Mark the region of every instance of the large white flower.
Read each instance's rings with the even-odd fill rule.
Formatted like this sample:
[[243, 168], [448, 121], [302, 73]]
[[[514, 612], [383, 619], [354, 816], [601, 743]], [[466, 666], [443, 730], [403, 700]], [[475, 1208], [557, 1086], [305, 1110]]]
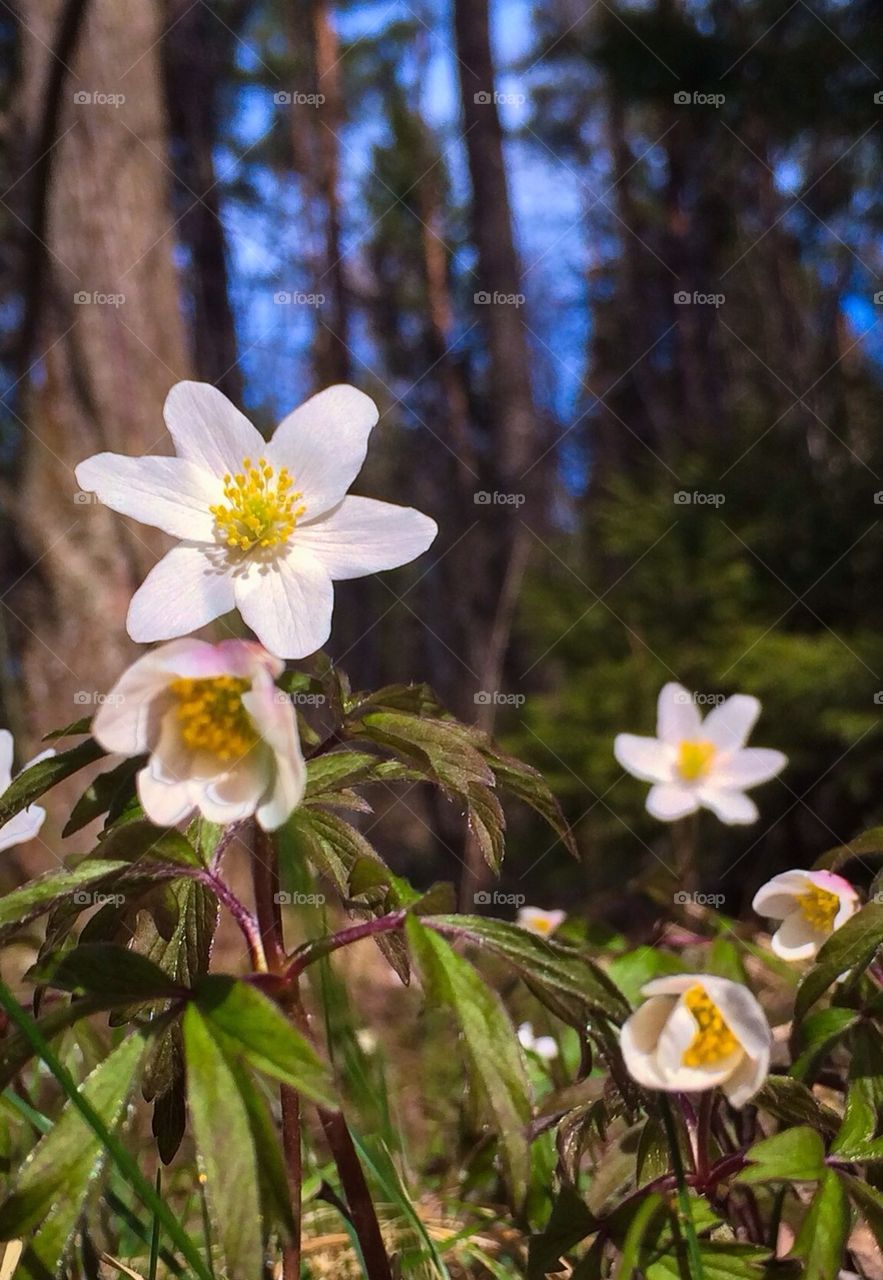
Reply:
[[705, 806], [726, 824], [746, 824], [756, 820], [759, 812], [744, 790], [773, 778], [788, 761], [780, 751], [744, 746], [760, 712], [760, 702], [753, 696], [735, 695], [714, 707], [703, 721], [692, 695], [678, 683], [666, 683], [658, 698], [657, 738], [618, 734], [613, 751], [618, 762], [634, 776], [654, 784], [647, 796], [647, 810], [661, 821], [672, 821], [686, 816]]
[[647, 1088], [672, 1092], [699, 1092], [719, 1085], [735, 1107], [742, 1107], [760, 1088], [768, 1073], [772, 1036], [766, 1016], [749, 988], [723, 978], [698, 973], [657, 978], [644, 986], [641, 992], [650, 998], [622, 1025], [621, 1047], [626, 1067], [636, 1081]]
[[[31, 805], [15, 815], [0, 827], [0, 851], [4, 851], [32, 839], [39, 833], [46, 816], [46, 811], [38, 805]], [[10, 786], [12, 779], [12, 768], [14, 752], [14, 743], [12, 735], [8, 729], [0, 729], [0, 799]], [[56, 754], [54, 749], [47, 749], [28, 764], [32, 764]]]
[[220, 391], [208, 384], [182, 381], [170, 390], [163, 413], [178, 456], [129, 457], [108, 453], [97, 454], [76, 467], [77, 483], [113, 509], [181, 540], [152, 570], [131, 601], [127, 622], [129, 634], [140, 643], [187, 635], [235, 607], [268, 650], [283, 658], [301, 658], [321, 648], [330, 633], [333, 602], [332, 581], [355, 578], [408, 563], [429, 547], [438, 531], [434, 521], [416, 510], [347, 494], [365, 459], [369, 435], [379, 416], [374, 402], [355, 388], [341, 384], [320, 392], [283, 419], [269, 443]]
[[253, 641], [230, 640], [214, 645], [199, 640], [183, 639], [161, 646], [134, 663], [122, 676], [99, 709], [93, 724], [93, 735], [107, 751], [132, 756], [149, 752], [149, 760], [137, 776], [138, 795], [148, 819], [161, 826], [176, 825], [196, 809], [212, 822], [228, 824], [255, 814], [262, 828], [273, 831], [285, 821], [303, 797], [306, 773], [293, 704], [273, 682], [285, 665]]
[[859, 894], [845, 878], [827, 870], [813, 871], [794, 869], [775, 876], [759, 889], [753, 900], [753, 909], [760, 915], [783, 922], [771, 938], [772, 949], [779, 957], [788, 961], [800, 961], [814, 958], [825, 941], [860, 909]]

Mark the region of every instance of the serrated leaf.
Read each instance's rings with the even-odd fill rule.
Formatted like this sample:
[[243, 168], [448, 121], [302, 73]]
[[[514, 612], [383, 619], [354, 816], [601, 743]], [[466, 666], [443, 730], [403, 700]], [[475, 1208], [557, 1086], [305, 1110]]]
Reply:
[[798, 1182], [803, 1181], [818, 1181], [825, 1173], [825, 1149], [821, 1138], [815, 1130], [806, 1125], [788, 1129], [754, 1144], [746, 1153], [746, 1159], [750, 1164], [737, 1175], [737, 1181], [751, 1185], [774, 1181]]
[[197, 1005], [212, 1034], [229, 1056], [247, 1061], [252, 1067], [288, 1085], [320, 1105], [333, 1108], [337, 1105], [327, 1072], [312, 1046], [289, 1021], [278, 1006], [249, 983], [221, 975], [209, 975], [197, 982], [194, 993]]
[[829, 1136], [833, 1134], [839, 1126], [840, 1118], [834, 1110], [821, 1104], [805, 1084], [789, 1076], [770, 1075], [753, 1101], [756, 1106], [772, 1115], [786, 1125], [807, 1125]]
[[[63, 1211], [65, 1230], [62, 1246], [74, 1228], [93, 1173], [100, 1163], [102, 1153], [99, 1139], [79, 1111], [68, 1102], [51, 1131], [39, 1142], [21, 1169], [11, 1193], [0, 1207], [0, 1239], [10, 1239], [32, 1231], [55, 1205]], [[129, 1037], [88, 1076], [81, 1087], [82, 1094], [109, 1127], [114, 1128], [122, 1117], [145, 1047], [144, 1035], [136, 1034]], [[38, 1248], [37, 1255], [47, 1268], [54, 1269], [60, 1256], [46, 1257]]]
[[102, 758], [106, 753], [91, 738], [68, 750], [38, 761], [18, 774], [0, 798], [0, 825], [4, 824], [17, 813], [25, 809], [52, 787], [72, 774]]
[[883, 1109], [883, 1048], [877, 1028], [867, 1023], [860, 1022], [850, 1032], [850, 1041], [852, 1050], [845, 1110], [842, 1125], [831, 1146], [832, 1153], [841, 1155], [847, 1152], [861, 1150], [878, 1135]]
[[576, 858], [579, 854], [575, 839], [557, 799], [540, 771], [500, 751], [495, 744], [488, 744], [482, 751], [493, 772], [497, 787], [520, 800], [536, 812], [556, 834], [564, 845]]
[[101, 839], [95, 852], [103, 858], [118, 859], [133, 862], [143, 859], [153, 862], [166, 863], [188, 867], [199, 867], [203, 865], [202, 858], [187, 837], [175, 828], [160, 828], [147, 821], [136, 820], [113, 828]]
[[838, 1175], [831, 1170], [826, 1169], [799, 1230], [790, 1256], [800, 1257], [804, 1263], [804, 1280], [830, 1280], [839, 1273], [850, 1228], [850, 1212], [845, 1188]]
[[143, 765], [143, 757], [126, 758], [112, 769], [97, 775], [77, 802], [61, 833], [65, 837], [78, 831], [105, 813], [113, 814], [120, 811], [123, 801], [129, 799], [134, 793], [134, 781], [136, 773]]
[[26, 975], [33, 982], [73, 992], [84, 992], [117, 1001], [128, 997], [129, 1001], [182, 998], [187, 995], [187, 989], [174, 981], [148, 958], [127, 948], [108, 943], [82, 943], [71, 950], [45, 958]]
[[215, 1230], [225, 1262], [225, 1275], [247, 1277], [260, 1275], [263, 1267], [263, 1252], [257, 1162], [248, 1110], [239, 1090], [236, 1076], [198, 1008], [191, 1004], [183, 1016], [183, 1031], [187, 1069], [187, 1095], [197, 1150], [205, 1181], [205, 1192]]
[[798, 1046], [801, 1051], [791, 1069], [794, 1076], [801, 1079], [811, 1075], [830, 1051], [846, 1034], [857, 1021], [859, 1014], [851, 1009], [832, 1006], [813, 1012], [799, 1024], [795, 1032]]
[[499, 871], [503, 858], [505, 847], [504, 835], [506, 827], [506, 820], [498, 797], [490, 788], [471, 782], [467, 788], [467, 822], [486, 863], [495, 873]]
[[798, 989], [795, 1004], [795, 1018], [799, 1021], [840, 975], [851, 969], [863, 970], [870, 963], [883, 937], [883, 903], [870, 902], [829, 937], [819, 951], [816, 962], [803, 979]]
[[470, 783], [494, 786], [494, 773], [475, 744], [473, 731], [456, 721], [422, 717], [395, 712], [372, 712], [361, 718], [362, 732], [371, 740], [390, 749], [423, 769], [427, 777], [456, 794], [466, 797]]
[[[54, 871], [28, 883], [0, 899], [0, 930], [23, 925], [45, 912], [62, 899], [77, 892], [86, 893], [87, 889], [109, 888], [120, 874], [131, 869], [128, 861], [92, 859], [80, 863], [77, 867]], [[82, 903], [82, 910], [91, 905], [92, 893], [86, 894], [90, 901]]]
[[322, 810], [301, 807], [295, 811], [285, 828], [286, 836], [291, 840], [299, 854], [308, 858], [319, 873], [328, 877], [342, 896], [347, 895], [350, 872], [359, 858], [367, 858], [379, 863], [380, 859], [373, 847], [357, 830], [336, 815]]
[[526, 1127], [530, 1118], [530, 1104], [522, 1054], [513, 1027], [497, 994], [487, 987], [473, 968], [440, 937], [412, 915], [406, 921], [407, 936], [412, 956], [419, 969], [427, 998], [455, 1013], [462, 1034], [467, 1061], [480, 1098], [498, 1136], [502, 1167], [514, 1201], [520, 1205], [526, 1196], [530, 1167], [530, 1158]]

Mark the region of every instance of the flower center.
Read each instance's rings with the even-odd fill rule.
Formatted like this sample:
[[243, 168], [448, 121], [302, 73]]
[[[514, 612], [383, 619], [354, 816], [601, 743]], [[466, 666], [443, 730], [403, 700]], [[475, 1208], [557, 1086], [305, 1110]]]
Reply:
[[172, 681], [170, 687], [177, 701], [176, 712], [181, 738], [188, 748], [209, 752], [224, 762], [243, 758], [260, 739], [242, 700], [242, 694], [251, 687], [249, 680], [230, 676], [209, 678], [178, 678]]
[[712, 742], [705, 740], [688, 740], [680, 743], [678, 750], [677, 769], [683, 779], [687, 781], [695, 781], [707, 775], [713, 760], [717, 753], [717, 748]]
[[551, 933], [553, 928], [553, 922], [546, 917], [535, 917], [532, 922], [532, 927], [537, 933], [546, 934]]
[[797, 902], [804, 919], [813, 929], [825, 933], [832, 932], [835, 918], [840, 906], [840, 900], [836, 894], [821, 888], [809, 881], [807, 889], [797, 896]]
[[726, 1023], [720, 1011], [702, 986], [697, 984], [685, 993], [684, 1000], [698, 1027], [695, 1037], [683, 1055], [682, 1064], [687, 1067], [698, 1067], [716, 1064], [738, 1049], [739, 1043]]
[[293, 489], [293, 481], [286, 467], [278, 471], [264, 458], [259, 458], [255, 465], [250, 458], [243, 458], [241, 473], [224, 475], [224, 495], [226, 502], [211, 506], [210, 513], [214, 516], [217, 536], [231, 548], [248, 551], [256, 547], [267, 548], [283, 544], [288, 540], [306, 509], [301, 501], [303, 494]]

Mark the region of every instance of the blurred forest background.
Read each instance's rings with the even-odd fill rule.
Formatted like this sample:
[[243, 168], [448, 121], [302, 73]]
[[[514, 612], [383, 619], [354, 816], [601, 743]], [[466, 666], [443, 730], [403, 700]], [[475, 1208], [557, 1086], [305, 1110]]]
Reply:
[[[789, 770], [758, 794], [762, 821], [748, 831], [703, 827], [703, 864], [733, 913], [775, 868], [802, 864], [883, 817], [882, 399], [883, 15], [876, 0], [413, 0], [1, 0], [0, 357], [2, 361], [0, 591], [1, 720], [21, 734], [23, 755], [46, 729], [75, 719], [133, 655], [123, 627], [128, 599], [161, 548], [158, 539], [77, 495], [72, 467], [94, 451], [165, 452], [161, 405], [171, 383], [190, 376], [216, 383], [264, 428], [323, 384], [350, 380], [378, 400], [382, 414], [359, 490], [431, 512], [442, 530], [430, 555], [393, 575], [339, 586], [331, 652], [359, 686], [426, 678], [458, 715], [486, 726], [549, 775], [576, 829], [584, 860], [579, 866], [523, 815], [515, 815], [505, 888], [540, 903], [615, 914], [626, 883], [670, 861], [670, 836], [643, 813], [644, 786], [623, 776], [611, 753], [616, 731], [652, 732], [658, 687], [675, 678], [707, 697], [750, 691], [765, 704], [755, 742], [787, 751]], [[467, 851], [459, 815], [409, 791], [379, 798], [385, 849], [415, 879], [454, 878]]]

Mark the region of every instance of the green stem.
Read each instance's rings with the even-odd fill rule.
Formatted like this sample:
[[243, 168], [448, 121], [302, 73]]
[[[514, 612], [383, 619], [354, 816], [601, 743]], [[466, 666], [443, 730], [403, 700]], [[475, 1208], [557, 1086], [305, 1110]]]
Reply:
[[673, 1112], [668, 1098], [664, 1094], [661, 1099], [663, 1121], [670, 1150], [672, 1165], [676, 1180], [680, 1217], [684, 1232], [691, 1275], [691, 1280], [704, 1280], [704, 1273], [698, 1239], [692, 1213], [692, 1208], [681, 1153], [680, 1144]]
[[69, 1100], [98, 1137], [106, 1151], [146, 1207], [156, 1215], [169, 1237], [177, 1246], [199, 1280], [212, 1280], [211, 1274], [206, 1268], [200, 1253], [176, 1217], [143, 1174], [132, 1156], [80, 1091], [74, 1079], [55, 1054], [34, 1022], [27, 1016], [6, 986], [0, 981], [0, 1004], [50, 1070]]

